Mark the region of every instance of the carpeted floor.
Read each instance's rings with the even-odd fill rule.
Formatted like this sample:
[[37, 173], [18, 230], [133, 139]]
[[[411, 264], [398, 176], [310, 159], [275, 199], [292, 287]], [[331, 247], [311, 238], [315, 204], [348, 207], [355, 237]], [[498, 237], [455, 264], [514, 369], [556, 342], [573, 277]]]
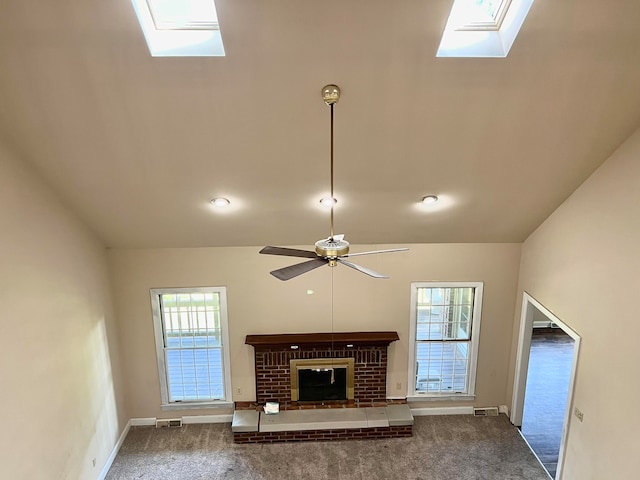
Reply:
[[153, 427], [135, 427], [131, 429], [105, 480], [211, 480], [216, 479], [277, 480], [293, 479], [310, 480], [391, 480], [545, 480], [549, 478], [521, 437], [517, 429], [502, 415], [495, 417], [476, 417], [469, 415], [454, 416], [426, 416], [416, 417], [413, 437], [397, 439], [238, 445], [233, 443], [229, 424], [192, 424], [173, 429], [157, 429]]

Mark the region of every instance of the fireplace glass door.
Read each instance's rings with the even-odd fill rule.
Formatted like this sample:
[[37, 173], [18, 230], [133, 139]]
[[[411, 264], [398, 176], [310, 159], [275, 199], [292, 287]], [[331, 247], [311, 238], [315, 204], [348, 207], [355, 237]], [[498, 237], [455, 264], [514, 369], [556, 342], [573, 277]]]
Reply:
[[298, 401], [326, 401], [346, 400], [347, 396], [346, 367], [341, 368], [316, 368], [298, 369]]
[[354, 358], [328, 358], [315, 359], [291, 359], [290, 363], [291, 401], [315, 402], [332, 401], [346, 401], [354, 399]]

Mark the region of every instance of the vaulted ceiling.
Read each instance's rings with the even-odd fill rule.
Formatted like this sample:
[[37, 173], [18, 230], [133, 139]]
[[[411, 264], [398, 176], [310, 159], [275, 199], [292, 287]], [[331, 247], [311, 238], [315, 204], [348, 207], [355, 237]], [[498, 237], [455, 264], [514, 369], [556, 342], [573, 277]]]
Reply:
[[[308, 245], [328, 235], [329, 215], [317, 202], [329, 189], [329, 111], [319, 93], [328, 82], [341, 86], [343, 96], [335, 108], [335, 145], [336, 231], [357, 244], [456, 242], [521, 242], [580, 185], [640, 124], [640, 1], [536, 0], [507, 59], [439, 58], [434, 57], [451, 5], [451, 0], [327, 0], [320, 2], [293, 0], [216, 0], [227, 57], [151, 58], [130, 0], [3, 0], [0, 5], [0, 142], [22, 161], [30, 163], [109, 247], [176, 247], [250, 245]], [[208, 201], [218, 195], [233, 201], [226, 212], [211, 207]], [[418, 206], [421, 196], [436, 193], [442, 200], [431, 209]]]

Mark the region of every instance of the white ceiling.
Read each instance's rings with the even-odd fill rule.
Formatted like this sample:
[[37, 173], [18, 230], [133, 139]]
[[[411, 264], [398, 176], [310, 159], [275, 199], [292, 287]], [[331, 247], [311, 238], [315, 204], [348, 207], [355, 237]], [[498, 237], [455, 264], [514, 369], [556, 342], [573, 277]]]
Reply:
[[[507, 59], [447, 59], [434, 57], [452, 2], [448, 0], [327, 0], [320, 2], [293, 0], [216, 0], [227, 57], [212, 58], [151, 58], [129, 0], [1, 0], [0, 5], [0, 141], [24, 161], [30, 162], [110, 247], [177, 247], [247, 245], [307, 245], [329, 234], [328, 212], [315, 204], [329, 190], [329, 110], [319, 95], [324, 84], [337, 83], [343, 94], [335, 109], [336, 232], [359, 244], [454, 242], [521, 242], [640, 125], [640, 3], [636, 0], [536, 0]], [[234, 206], [224, 214], [207, 205], [212, 196], [230, 197]], [[439, 194], [443, 200], [434, 210], [419, 209], [416, 202], [426, 194]]]

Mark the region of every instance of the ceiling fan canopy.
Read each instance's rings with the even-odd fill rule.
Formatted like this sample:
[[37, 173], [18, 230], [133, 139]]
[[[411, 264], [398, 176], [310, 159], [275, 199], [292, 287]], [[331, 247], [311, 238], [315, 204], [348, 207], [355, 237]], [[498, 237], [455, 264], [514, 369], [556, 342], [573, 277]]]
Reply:
[[[334, 207], [335, 201], [332, 201], [330, 209], [330, 235], [326, 239], [318, 240], [315, 244], [315, 251], [272, 246], [267, 246], [261, 249], [259, 253], [264, 254], [306, 258], [310, 260], [269, 272], [273, 276], [284, 281], [289, 280], [324, 265], [334, 267], [339, 263], [375, 278], [388, 278], [388, 276], [345, 260], [346, 257], [354, 256], [404, 251], [408, 248], [389, 249], [355, 253], [349, 254], [349, 243], [344, 239], [344, 234], [334, 235]], [[339, 101], [341, 92], [337, 85], [330, 84], [323, 87], [321, 94], [324, 102], [331, 108], [331, 135], [330, 142], [331, 146], [330, 165], [330, 198], [334, 200], [334, 157], [333, 153], [334, 133], [334, 105]]]

